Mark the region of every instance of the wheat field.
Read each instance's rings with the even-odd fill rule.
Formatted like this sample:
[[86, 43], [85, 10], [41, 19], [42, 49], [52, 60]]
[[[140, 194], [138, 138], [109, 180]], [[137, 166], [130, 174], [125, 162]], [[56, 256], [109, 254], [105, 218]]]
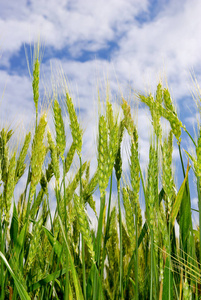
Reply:
[[[194, 172], [197, 182], [198, 206], [199, 223], [201, 223], [201, 199], [200, 188], [201, 166], [201, 128], [198, 124], [198, 139], [194, 140], [180, 120], [168, 89], [159, 82], [154, 95], [137, 95], [138, 100], [149, 108], [152, 120], [152, 134], [149, 147], [149, 162], [145, 179], [140, 166], [138, 139], [138, 131], [130, 104], [122, 96], [121, 103], [122, 118], [114, 113], [113, 105], [109, 98], [106, 99], [104, 112], [99, 114], [98, 124], [97, 152], [97, 168], [94, 174], [90, 174], [90, 162], [82, 159], [82, 148], [85, 137], [77, 116], [73, 100], [65, 83], [62, 103], [56, 94], [49, 105], [54, 123], [54, 131], [49, 129], [47, 111], [38, 109], [39, 98], [40, 56], [36, 54], [33, 66], [33, 98], [35, 106], [35, 125], [32, 131], [26, 133], [23, 144], [15, 151], [10, 140], [15, 131], [2, 128], [0, 132], [0, 178], [1, 182], [0, 207], [0, 299], [76, 299], [80, 300], [123, 299], [201, 299], [200, 270], [201, 236], [199, 226], [193, 229], [190, 190], [188, 176], [190, 172]], [[183, 173], [181, 175], [183, 183], [177, 189], [173, 173], [173, 139], [177, 141]], [[188, 157], [188, 165], [184, 166], [181, 148], [181, 136], [182, 130], [190, 137], [195, 147], [196, 157], [185, 150]], [[125, 180], [123, 172], [122, 141], [126, 133], [130, 137], [129, 179]], [[26, 187], [18, 199], [14, 199], [15, 189], [26, 175]], [[168, 136], [163, 136], [161, 117], [170, 123], [170, 130]], [[97, 229], [94, 226], [86, 207], [90, 207], [96, 217]], [[142, 192], [144, 197], [145, 217], [143, 215], [140, 198]], [[67, 148], [67, 133], [70, 129], [72, 142]], [[98, 215], [96, 209], [97, 190], [100, 204]], [[72, 166], [75, 159], [79, 159], [79, 164], [76, 170]], [[50, 198], [50, 189], [53, 182], [55, 194]], [[51, 201], [56, 202], [55, 212], [51, 212]], [[180, 230], [176, 235], [176, 224]], [[71, 172], [71, 180], [66, 179]], [[68, 117], [68, 129], [65, 121]], [[114, 205], [113, 197], [117, 198]]]

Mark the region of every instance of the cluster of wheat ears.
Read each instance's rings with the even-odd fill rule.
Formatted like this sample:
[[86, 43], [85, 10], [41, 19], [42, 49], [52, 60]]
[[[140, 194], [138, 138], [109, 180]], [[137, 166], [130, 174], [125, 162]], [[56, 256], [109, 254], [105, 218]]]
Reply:
[[[0, 299], [94, 299], [201, 299], [200, 276], [200, 264], [201, 242], [199, 226], [193, 230], [191, 203], [188, 176], [190, 166], [184, 167], [180, 146], [182, 129], [188, 134], [195, 146], [196, 158], [186, 151], [196, 177], [199, 208], [197, 212], [201, 223], [201, 204], [200, 187], [201, 165], [201, 139], [199, 131], [197, 144], [179, 119], [168, 89], [163, 87], [162, 82], [158, 84], [155, 95], [138, 95], [138, 99], [149, 107], [153, 126], [146, 180], [143, 176], [139, 160], [138, 131], [131, 113], [131, 107], [122, 96], [121, 102], [122, 118], [114, 114], [112, 102], [107, 97], [104, 113], [99, 115], [98, 124], [98, 144], [97, 171], [90, 176], [90, 162], [82, 160], [82, 150], [84, 134], [78, 120], [73, 101], [67, 88], [64, 90], [65, 108], [61, 105], [59, 99], [55, 96], [52, 102], [52, 114], [54, 121], [54, 133], [49, 130], [46, 113], [38, 111], [40, 63], [39, 53], [36, 52], [33, 67], [33, 96], [36, 112], [36, 120], [34, 130], [26, 134], [23, 145], [19, 152], [19, 147], [14, 151], [10, 141], [13, 131], [3, 128], [0, 132], [0, 219]], [[176, 192], [172, 167], [173, 137], [177, 140], [183, 172], [183, 182]], [[122, 140], [126, 132], [130, 136], [129, 181], [123, 180], [122, 169]], [[14, 191], [20, 180], [27, 173], [25, 189], [18, 199], [14, 199]], [[72, 145], [67, 149], [66, 133], [67, 131], [63, 116], [67, 113], [72, 137]], [[167, 138], [162, 135], [161, 118], [165, 118], [170, 124], [171, 129]], [[71, 180], [67, 180], [67, 175], [72, 169], [72, 164], [77, 155], [80, 165]], [[87, 210], [89, 204], [97, 219], [97, 230], [92, 225]], [[143, 220], [139, 197], [141, 189], [144, 196], [145, 206], [145, 219]], [[99, 214], [97, 214], [94, 193], [99, 189], [100, 201]], [[117, 206], [112, 203], [114, 184], [116, 183]], [[54, 183], [54, 200], [49, 195], [50, 181]], [[50, 209], [50, 201], [56, 201], [56, 209], [52, 215]], [[179, 235], [175, 235], [175, 222], [179, 228]], [[162, 185], [159, 190], [159, 179]]]

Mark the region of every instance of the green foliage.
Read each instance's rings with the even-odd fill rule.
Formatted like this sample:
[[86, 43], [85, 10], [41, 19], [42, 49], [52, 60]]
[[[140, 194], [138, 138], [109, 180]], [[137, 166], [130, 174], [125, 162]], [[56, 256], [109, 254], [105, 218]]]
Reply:
[[[192, 160], [197, 183], [199, 206], [199, 227], [193, 230], [190, 194], [188, 180], [190, 169], [189, 162], [185, 169], [180, 147], [182, 124], [179, 120], [168, 89], [162, 87], [162, 82], [158, 84], [155, 96], [138, 95], [141, 102], [149, 107], [152, 119], [153, 133], [149, 153], [149, 161], [145, 184], [140, 165], [140, 152], [138, 148], [138, 130], [132, 115], [132, 108], [123, 97], [121, 107], [124, 117], [115, 116], [112, 103], [107, 97], [105, 113], [99, 116], [98, 125], [97, 168], [94, 174], [90, 175], [90, 162], [81, 162], [81, 155], [84, 137], [72, 99], [66, 91], [64, 97], [70, 121], [70, 131], [65, 128], [65, 117], [58, 100], [54, 98], [52, 110], [55, 127], [53, 132], [46, 132], [47, 124], [46, 113], [38, 112], [39, 90], [39, 74], [40, 70], [39, 53], [36, 53], [33, 70], [33, 95], [36, 111], [36, 125], [33, 132], [28, 132], [21, 148], [14, 151], [10, 139], [14, 131], [3, 128], [0, 132], [0, 259], [0, 299], [91, 299], [95, 300], [110, 299], [188, 299], [199, 299], [201, 295], [200, 283], [201, 234], [199, 229], [201, 220], [200, 165], [200, 131], [197, 144], [194, 142], [197, 158], [187, 152], [188, 157]], [[183, 172], [183, 182], [176, 192], [172, 169], [173, 135], [177, 138]], [[129, 177], [128, 183], [123, 176], [122, 142], [126, 130], [130, 137]], [[161, 116], [169, 121], [171, 128], [168, 139], [162, 136]], [[22, 177], [26, 179], [26, 185], [19, 199], [14, 198], [16, 186]], [[66, 132], [71, 132], [73, 142], [66, 153]], [[27, 154], [31, 140], [33, 135], [30, 158]], [[80, 160], [80, 166], [76, 164], [76, 151]], [[176, 220], [179, 228], [177, 236], [175, 226]], [[56, 204], [55, 211], [51, 211], [52, 203]], [[109, 195], [105, 192], [109, 183]], [[88, 205], [94, 212], [89, 214]], [[145, 220], [143, 216], [143, 207], [145, 207]], [[117, 197], [114, 183], [116, 179]], [[159, 192], [159, 182], [162, 186]], [[116, 176], [113, 176], [113, 168]]]

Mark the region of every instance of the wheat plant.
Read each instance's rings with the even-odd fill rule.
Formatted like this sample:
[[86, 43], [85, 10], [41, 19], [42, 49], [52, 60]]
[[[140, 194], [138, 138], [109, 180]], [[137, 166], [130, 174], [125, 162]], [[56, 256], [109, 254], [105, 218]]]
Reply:
[[[64, 92], [60, 99], [54, 92], [50, 104], [54, 128], [50, 126], [47, 112], [38, 108], [39, 99], [40, 67], [39, 52], [36, 51], [32, 77], [33, 97], [36, 113], [36, 125], [32, 131], [26, 133], [23, 145], [18, 148], [13, 147], [11, 137], [15, 133], [15, 129], [2, 128], [0, 134], [0, 299], [76, 299], [80, 300], [125, 299], [201, 299], [200, 265], [201, 249], [201, 234], [200, 230], [201, 216], [200, 167], [201, 139], [198, 125], [198, 141], [196, 143], [180, 120], [168, 89], [159, 81], [155, 95], [138, 94], [137, 98], [142, 104], [149, 107], [152, 120], [152, 133], [150, 137], [149, 160], [145, 176], [140, 164], [139, 133], [133, 113], [132, 105], [122, 97], [118, 116], [114, 111], [112, 99], [107, 94], [105, 109], [98, 117], [97, 140], [97, 169], [92, 175], [89, 161], [85, 161], [83, 150], [85, 136], [76, 111], [76, 101], [70, 94], [66, 81], [61, 82]], [[188, 178], [189, 172], [194, 172], [197, 181], [198, 205], [199, 225], [193, 229], [190, 191]], [[173, 143], [175, 136], [178, 146], [183, 179], [181, 186], [176, 186], [173, 170]], [[189, 135], [195, 146], [196, 158], [185, 149], [189, 162], [185, 167], [181, 146], [181, 134], [182, 130]], [[122, 154], [124, 145], [123, 140], [127, 133], [129, 137], [128, 173], [125, 177]], [[18, 200], [14, 191], [23, 178], [27, 183]], [[163, 133], [161, 119], [169, 121], [171, 129], [167, 138]], [[51, 211], [52, 201], [56, 207]], [[70, 140], [67, 132], [71, 135]]]

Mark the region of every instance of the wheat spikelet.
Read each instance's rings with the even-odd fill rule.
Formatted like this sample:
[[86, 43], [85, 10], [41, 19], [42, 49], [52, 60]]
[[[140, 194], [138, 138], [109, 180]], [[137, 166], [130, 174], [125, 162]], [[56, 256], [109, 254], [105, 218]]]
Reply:
[[3, 129], [2, 128], [1, 135], [0, 143], [1, 155], [1, 163], [2, 177], [2, 181], [5, 183], [7, 179], [7, 175], [9, 163], [9, 152], [7, 143], [8, 141], [8, 132]]
[[46, 152], [46, 148], [44, 144], [43, 145], [43, 140], [45, 132], [46, 125], [47, 123], [46, 118], [46, 114], [44, 113], [40, 119], [39, 123], [36, 129], [35, 134], [32, 145], [31, 167], [32, 172], [31, 174], [30, 201], [32, 201], [32, 198], [35, 192], [36, 187], [39, 182], [41, 178], [42, 170], [42, 166], [45, 158]]
[[5, 187], [4, 188], [5, 209], [5, 213], [6, 217], [5, 218], [8, 223], [9, 221], [10, 214], [11, 202], [15, 187], [15, 171], [16, 161], [15, 156], [16, 156], [15, 152], [10, 160], [10, 164], [9, 165], [7, 178]]
[[69, 150], [65, 159], [65, 171], [67, 174], [72, 164], [74, 156], [76, 149], [76, 145], [73, 141]]
[[165, 200], [166, 207], [166, 211], [168, 216], [169, 216], [172, 210], [172, 204], [173, 206], [172, 199], [174, 192], [174, 184], [172, 176], [172, 162], [173, 142], [173, 136], [172, 129], [169, 134], [168, 141], [165, 138], [163, 145], [163, 151], [162, 155], [163, 159], [162, 164], [163, 174], [162, 176], [163, 186], [166, 196], [166, 202]]
[[32, 238], [30, 244], [28, 256], [26, 263], [26, 272], [28, 272], [31, 268], [34, 263], [40, 247], [41, 238], [40, 237], [42, 225], [43, 224], [42, 221], [43, 221], [41, 217], [37, 223], [36, 223], [32, 232]]
[[54, 105], [53, 109], [54, 113], [54, 121], [56, 133], [56, 141], [58, 153], [61, 155], [62, 161], [64, 158], [64, 153], [66, 145], [66, 138], [65, 131], [64, 122], [62, 117], [61, 108], [56, 98], [54, 101]]
[[114, 119], [112, 105], [108, 100], [106, 103], [106, 116], [108, 128], [110, 132], [111, 132], [114, 127]]
[[133, 213], [134, 216], [135, 212], [135, 207], [137, 204], [137, 222], [138, 228], [139, 234], [142, 226], [142, 214], [139, 200], [139, 196], [136, 197], [136, 192], [132, 190], [129, 189], [127, 185], [127, 190], [129, 194], [129, 197]]
[[44, 194], [44, 190], [42, 189], [41, 189], [38, 194], [36, 198], [35, 198], [30, 211], [31, 218], [35, 218], [35, 216], [36, 216], [40, 206], [43, 199]]
[[160, 117], [161, 115], [162, 108], [163, 98], [163, 88], [161, 82], [159, 82], [159, 84], [157, 86], [156, 94], [156, 98], [155, 103], [156, 101], [157, 112], [158, 110]]
[[128, 103], [123, 99], [125, 98], [122, 98], [123, 102], [121, 106], [124, 114], [124, 123], [125, 127], [127, 130], [130, 136], [132, 137], [133, 133], [135, 128], [134, 129], [134, 124], [131, 114], [131, 109], [129, 104], [128, 106]]
[[108, 154], [108, 176], [107, 181], [108, 181], [113, 169], [117, 153], [119, 146], [118, 136], [119, 134], [119, 129], [117, 123], [116, 123], [111, 130], [109, 136]]
[[194, 164], [196, 175], [197, 173], [197, 176], [201, 177], [201, 127], [200, 125], [199, 134], [199, 135], [197, 143], [196, 152], [197, 160], [194, 160]]
[[158, 222], [160, 227], [161, 239], [162, 243], [165, 248], [167, 253], [170, 253], [169, 240], [169, 235], [167, 227], [167, 220], [165, 212], [162, 201], [161, 202], [159, 207], [159, 211], [158, 218], [159, 222]]
[[107, 164], [108, 160], [108, 150], [107, 131], [107, 126], [106, 121], [104, 116], [101, 116], [99, 119], [99, 136], [98, 155], [98, 166], [99, 180], [98, 178], [99, 183], [99, 187], [101, 195], [103, 195], [107, 186], [107, 182], [108, 166]]
[[125, 210], [125, 214], [126, 222], [127, 229], [131, 244], [132, 251], [134, 250], [135, 246], [135, 234], [134, 223], [133, 210], [129, 199], [129, 195], [127, 190], [124, 186], [123, 189], [123, 202]]
[[78, 154], [79, 155], [81, 154], [82, 144], [82, 131], [80, 128], [75, 110], [74, 105], [71, 98], [67, 92], [66, 95], [66, 102], [68, 110], [70, 121], [71, 134], [72, 134], [74, 145], [75, 143]]
[[154, 100], [154, 98], [152, 94], [151, 94], [148, 96], [138, 95], [139, 99], [148, 106], [149, 106], [152, 118], [152, 122], [156, 136], [160, 138], [161, 140], [162, 132], [160, 121], [160, 117], [162, 116], [162, 111], [163, 107], [162, 106], [163, 96], [163, 92], [161, 83], [159, 83], [157, 87], [156, 96]]
[[140, 170], [138, 154], [138, 137], [137, 131], [136, 127], [133, 133], [133, 139], [131, 142], [131, 150], [130, 161], [130, 165], [131, 183], [134, 195], [133, 211], [134, 213], [134, 203], [136, 203], [138, 202], [140, 186]]
[[[71, 183], [69, 183], [66, 189], [66, 194], [67, 204], [73, 199], [73, 195], [75, 191], [79, 184], [80, 180], [80, 167], [76, 174], [74, 178]], [[86, 168], [87, 164], [86, 162], [82, 165], [81, 172], [81, 176], [82, 176]], [[61, 211], [62, 213], [62, 210]]]
[[178, 118], [175, 108], [173, 105], [168, 88], [163, 90], [163, 95], [164, 103], [166, 110], [166, 115], [163, 116], [166, 117], [170, 123], [172, 129], [174, 134], [178, 141], [179, 144], [181, 141], [181, 137], [180, 139], [181, 133], [181, 127], [183, 127], [182, 123]]
[[80, 199], [75, 193], [74, 198], [74, 202], [76, 210], [80, 230], [87, 245], [93, 261], [95, 261], [95, 253], [93, 247], [93, 243], [90, 230], [86, 212], [83, 204], [80, 200]]
[[115, 160], [114, 169], [115, 167], [115, 172], [117, 180], [120, 180], [122, 172], [122, 166], [121, 149], [121, 144], [123, 137], [124, 130], [125, 126], [124, 121], [123, 119], [120, 123], [119, 127], [118, 140], [118, 148]]
[[92, 177], [90, 181], [86, 186], [83, 191], [83, 197], [84, 201], [88, 203], [95, 213], [97, 216], [96, 208], [96, 204], [94, 200], [93, 201], [93, 196], [92, 196], [95, 191], [97, 187], [98, 181], [98, 171], [96, 171], [96, 172], [93, 177]]
[[24, 173], [26, 166], [24, 162], [26, 157], [29, 146], [31, 139], [31, 133], [29, 132], [26, 136], [24, 142], [24, 143], [19, 156], [16, 164], [15, 181], [15, 183], [17, 183]]
[[119, 242], [117, 228], [117, 217], [116, 208], [115, 205], [111, 212], [110, 219], [109, 235], [107, 243], [108, 255], [108, 257], [111, 268], [113, 271], [118, 269], [119, 261], [119, 248], [118, 246]]
[[153, 97], [150, 95], [146, 97], [146, 96], [139, 94], [138, 96], [141, 101], [142, 102], [147, 105], [147, 106], [151, 108], [152, 106], [153, 108], [154, 101]]
[[60, 175], [59, 164], [59, 159], [57, 153], [56, 147], [53, 140], [50, 132], [48, 130], [47, 134], [49, 146], [51, 155], [53, 171], [56, 179], [56, 184], [60, 183], [59, 182]]
[[39, 80], [40, 70], [40, 66], [39, 57], [36, 57], [34, 64], [33, 75], [32, 87], [33, 89], [33, 99], [35, 104], [36, 112], [38, 112], [38, 108], [39, 92]]
[[158, 196], [158, 190], [157, 192], [156, 187], [158, 184], [158, 170], [157, 153], [153, 146], [151, 144], [149, 152], [149, 159], [148, 174], [148, 178], [146, 190], [146, 196], [147, 204], [146, 208], [147, 208], [148, 219], [151, 229], [153, 229], [156, 218], [156, 211], [155, 211], [158, 204], [157, 202]]

